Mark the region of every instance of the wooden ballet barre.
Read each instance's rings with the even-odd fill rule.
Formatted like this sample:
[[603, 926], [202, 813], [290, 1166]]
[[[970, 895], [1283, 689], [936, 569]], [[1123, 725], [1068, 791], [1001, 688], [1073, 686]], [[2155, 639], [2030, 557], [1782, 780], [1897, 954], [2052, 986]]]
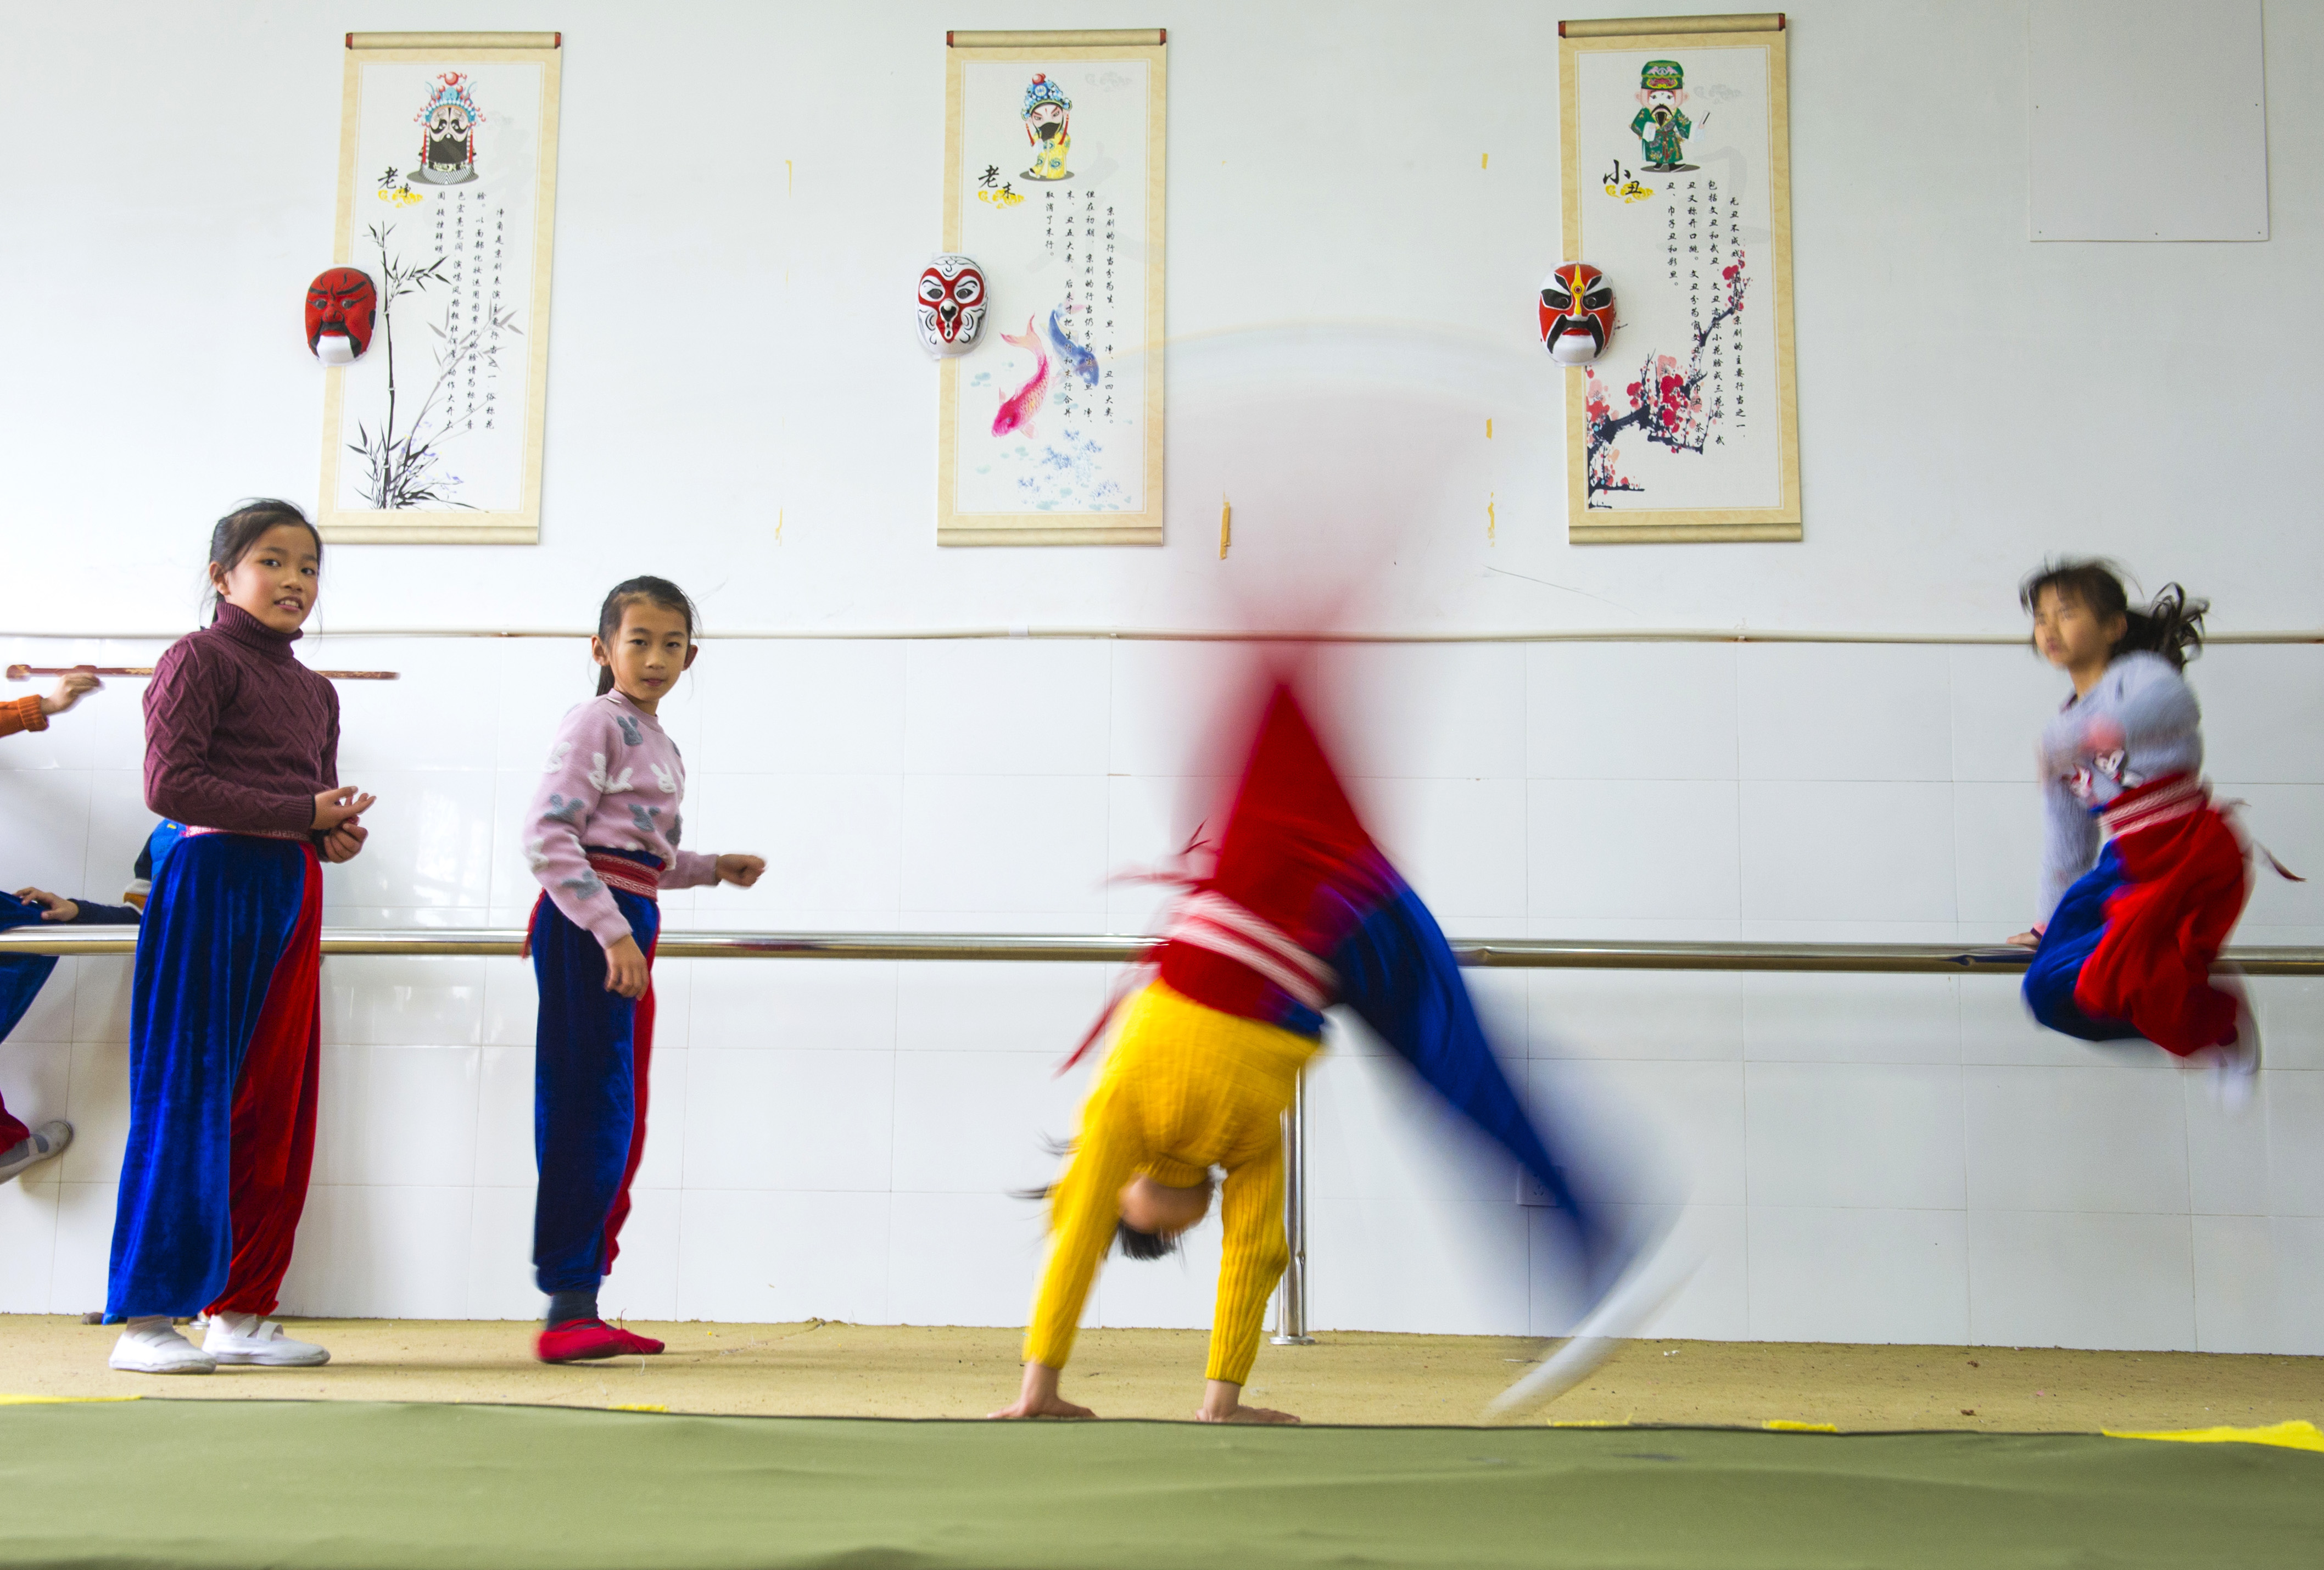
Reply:
[[[1494, 968], [1872, 974], [2020, 974], [2027, 967], [2033, 951], [2017, 947], [1946, 945], [1638, 942], [1521, 939], [1450, 940], [1455, 957], [1463, 966]], [[840, 960], [1132, 963], [1146, 958], [1159, 940], [1149, 937], [939, 933], [664, 931], [658, 941], [657, 956], [673, 958], [774, 958]], [[420, 956], [517, 956], [525, 937], [522, 928], [325, 928], [321, 941], [324, 954]], [[0, 931], [0, 954], [113, 955], [134, 953], [136, 933], [126, 927], [32, 926]], [[2221, 962], [2258, 976], [2324, 975], [2324, 947], [2251, 947], [2227, 949]]]
[[[151, 678], [154, 668], [118, 668], [85, 665], [67, 668], [10, 664], [5, 669], [6, 679], [14, 682], [23, 682], [37, 677], [62, 677], [76, 674], [85, 674], [97, 677]], [[393, 671], [320, 670], [314, 673], [331, 679], [366, 680], [392, 680], [400, 679], [400, 673]]]

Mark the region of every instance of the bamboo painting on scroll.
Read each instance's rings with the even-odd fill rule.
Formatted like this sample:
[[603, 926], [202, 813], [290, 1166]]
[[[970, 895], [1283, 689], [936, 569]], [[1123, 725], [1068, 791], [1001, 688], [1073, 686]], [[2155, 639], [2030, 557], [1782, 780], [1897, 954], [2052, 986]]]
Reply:
[[1153, 542], [1161, 537], [1161, 137], [1164, 50], [1159, 46], [951, 48], [944, 249], [976, 258], [987, 282], [987, 332], [974, 353], [941, 365], [938, 540], [942, 544]]
[[337, 259], [372, 277], [380, 304], [372, 349], [351, 365], [327, 372], [324, 528], [337, 539], [534, 539], [537, 529], [558, 52], [397, 50], [349, 51]]
[[1577, 541], [1793, 539], [1800, 537], [1791, 322], [1783, 33], [1766, 32], [1570, 40], [1563, 42], [1565, 255], [1598, 265], [1614, 284], [1618, 325], [1595, 363], [1568, 371], [1569, 534]]

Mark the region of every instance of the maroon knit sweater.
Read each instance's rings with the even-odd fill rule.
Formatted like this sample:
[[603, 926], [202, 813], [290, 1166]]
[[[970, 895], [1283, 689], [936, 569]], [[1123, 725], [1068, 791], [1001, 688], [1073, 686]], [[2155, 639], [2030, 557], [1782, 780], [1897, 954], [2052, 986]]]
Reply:
[[290, 646], [301, 634], [278, 633], [235, 605], [221, 601], [214, 623], [177, 641], [160, 659], [143, 699], [148, 744], [143, 772], [146, 801], [152, 809], [185, 826], [243, 831], [304, 831], [313, 825], [315, 793], [335, 786], [339, 705], [331, 683], [294, 659]]

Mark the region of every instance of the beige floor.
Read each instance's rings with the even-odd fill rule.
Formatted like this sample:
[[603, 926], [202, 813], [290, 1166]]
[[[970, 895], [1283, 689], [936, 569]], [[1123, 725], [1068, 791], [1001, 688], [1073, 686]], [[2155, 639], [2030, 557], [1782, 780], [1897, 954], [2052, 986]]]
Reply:
[[[944, 1418], [980, 1416], [1009, 1399], [1018, 1383], [1017, 1334], [995, 1329], [877, 1327], [837, 1324], [634, 1325], [669, 1341], [664, 1355], [551, 1369], [530, 1360], [530, 1326], [501, 1322], [291, 1321], [295, 1332], [329, 1344], [335, 1361], [317, 1371], [229, 1370], [204, 1378], [161, 1379], [114, 1373], [105, 1364], [115, 1332], [64, 1316], [0, 1316], [0, 1401], [12, 1395], [226, 1399], [277, 1398], [654, 1407], [678, 1412]], [[1986, 1348], [1643, 1341], [1628, 1345], [1584, 1385], [1532, 1420], [1745, 1425], [1781, 1420], [1833, 1424], [1844, 1430], [1957, 1427], [2003, 1430], [2154, 1429], [2324, 1419], [2324, 1358]], [[1264, 1347], [1246, 1397], [1321, 1423], [1466, 1424], [1543, 1349], [1538, 1341], [1327, 1333], [1313, 1347]], [[1199, 1398], [1204, 1338], [1200, 1331], [1084, 1331], [1065, 1390], [1105, 1417], [1183, 1418]]]

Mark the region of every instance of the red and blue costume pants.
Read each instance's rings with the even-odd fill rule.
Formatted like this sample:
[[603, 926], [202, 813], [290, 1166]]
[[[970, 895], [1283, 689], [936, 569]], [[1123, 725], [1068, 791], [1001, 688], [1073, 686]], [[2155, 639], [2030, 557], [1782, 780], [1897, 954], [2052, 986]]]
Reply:
[[272, 1312], [290, 1259], [311, 1169], [318, 1088], [321, 879], [315, 850], [304, 841], [210, 832], [187, 836], [165, 861], [149, 898], [134, 958], [129, 1048], [130, 1122], [112, 1241], [108, 1316]]
[[2107, 844], [2096, 866], [2070, 887], [2050, 920], [2024, 983], [2024, 994], [2037, 1020], [2052, 1029], [2094, 1042], [2143, 1038], [2181, 1057], [2236, 1039], [2237, 999], [2209, 982], [2211, 968], [2249, 897], [2249, 862], [2240, 836], [2218, 810], [2207, 802], [2193, 812], [2118, 835]]
[[[536, 1150], [538, 1171], [533, 1258], [537, 1284], [545, 1294], [595, 1289], [618, 1254], [618, 1234], [631, 1208], [630, 1191], [644, 1146], [655, 998], [651, 988], [634, 1001], [608, 991], [605, 953], [595, 935], [573, 923], [544, 896], [536, 903], [529, 936], [540, 1000], [536, 1044]], [[653, 899], [608, 885], [650, 965], [659, 933], [659, 910]], [[611, 855], [638, 863], [650, 877], [660, 864], [655, 858], [589, 847], [593, 861]]]

